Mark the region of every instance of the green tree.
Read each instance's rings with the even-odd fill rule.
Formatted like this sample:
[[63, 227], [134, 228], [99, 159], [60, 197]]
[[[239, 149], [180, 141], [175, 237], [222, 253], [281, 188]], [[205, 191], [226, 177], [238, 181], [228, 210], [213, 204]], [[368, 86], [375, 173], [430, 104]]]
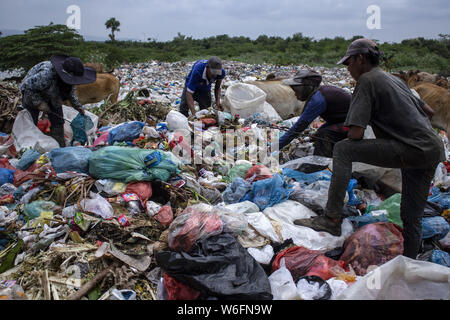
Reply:
[[65, 25], [56, 24], [50, 24], [47, 26], [38, 26], [28, 30], [24, 34], [18, 35], [8, 36], [0, 38], [0, 69], [18, 68], [22, 67], [27, 70], [39, 62], [47, 60], [54, 54], [59, 54], [74, 55], [77, 49], [83, 42], [83, 37], [76, 32]]
[[113, 17], [109, 19], [105, 22], [106, 29], [111, 29], [111, 34], [109, 34], [110, 39], [114, 42], [115, 40], [115, 32], [119, 32], [120, 31], [119, 26], [120, 26], [120, 22]]

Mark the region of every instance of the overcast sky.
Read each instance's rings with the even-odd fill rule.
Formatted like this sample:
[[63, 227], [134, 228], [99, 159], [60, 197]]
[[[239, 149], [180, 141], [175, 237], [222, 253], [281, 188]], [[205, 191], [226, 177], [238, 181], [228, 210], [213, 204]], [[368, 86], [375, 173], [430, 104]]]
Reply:
[[[315, 0], [90, 0], [0, 0], [0, 30], [10, 29], [25, 30], [37, 25], [46, 25], [51, 22], [65, 24], [69, 15], [66, 10], [69, 5], [79, 5], [81, 12], [81, 28], [79, 32], [84, 36], [107, 37], [108, 33], [104, 25], [107, 18], [114, 17], [122, 23], [116, 39], [131, 38], [142, 41], [152, 37], [160, 41], [171, 40], [178, 32], [196, 39], [223, 34], [231, 36], [246, 36], [254, 39], [262, 34], [285, 37], [300, 31], [304, 35], [318, 39], [342, 36], [348, 39], [354, 35], [360, 35], [385, 42], [398, 42], [404, 39], [418, 37], [437, 38], [440, 33], [450, 34], [450, 0], [444, 0]], [[368, 29], [366, 23], [370, 15], [366, 12], [368, 5], [377, 5], [380, 9], [380, 19], [381, 29]]]

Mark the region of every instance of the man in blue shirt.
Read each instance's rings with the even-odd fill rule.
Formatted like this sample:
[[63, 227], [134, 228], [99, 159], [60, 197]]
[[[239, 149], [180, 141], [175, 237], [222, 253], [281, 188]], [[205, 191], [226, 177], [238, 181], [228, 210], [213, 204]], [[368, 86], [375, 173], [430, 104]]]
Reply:
[[195, 115], [194, 101], [198, 102], [200, 109], [206, 109], [210, 107], [212, 102], [211, 95], [211, 86], [214, 81], [215, 83], [215, 88], [214, 90], [217, 109], [222, 110], [220, 99], [222, 79], [225, 77], [225, 71], [222, 67], [222, 61], [217, 57], [212, 57], [208, 60], [199, 60], [195, 62], [189, 74], [186, 79], [185, 86], [181, 97], [180, 112], [188, 118], [190, 109], [191, 115]]
[[294, 78], [283, 80], [283, 84], [288, 85], [293, 89], [298, 100], [302, 101], [306, 101], [304, 111], [296, 123], [281, 138], [279, 142], [279, 148], [280, 150], [286, 146], [310, 125], [313, 120], [320, 116], [326, 121], [317, 131], [313, 137], [314, 145], [314, 155], [332, 157], [333, 148], [335, 143], [346, 138], [348, 129], [343, 124], [346, 118], [351, 99], [351, 94], [338, 87], [326, 85], [320, 86], [322, 78], [319, 74], [312, 70], [302, 70], [297, 72]]

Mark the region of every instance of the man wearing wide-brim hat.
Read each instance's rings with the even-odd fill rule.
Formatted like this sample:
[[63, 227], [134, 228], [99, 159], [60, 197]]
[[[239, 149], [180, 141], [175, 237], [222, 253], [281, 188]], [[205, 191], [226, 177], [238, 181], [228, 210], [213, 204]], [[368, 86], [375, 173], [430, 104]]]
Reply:
[[47, 113], [51, 125], [50, 130], [50, 135], [58, 142], [61, 147], [65, 147], [64, 134], [64, 120], [62, 106], [63, 100], [69, 100], [73, 108], [84, 114], [84, 112], [75, 92], [76, 85], [91, 83], [96, 80], [96, 73], [94, 69], [84, 66], [79, 58], [62, 55], [54, 55], [47, 61], [42, 62], [32, 67], [21, 83], [20, 88], [22, 95], [23, 107], [29, 111], [35, 124], [37, 124], [40, 110]]
[[[333, 152], [333, 171], [325, 214], [311, 219], [300, 219], [293, 222], [298, 225], [312, 228], [317, 231], [325, 231], [336, 236], [341, 236], [342, 211], [346, 192], [351, 176], [353, 162], [360, 162], [382, 167], [401, 169], [402, 179], [402, 192], [400, 208], [401, 219], [403, 224], [404, 256], [415, 259], [420, 251], [422, 232], [422, 219], [431, 183], [438, 163], [445, 160], [445, 153], [442, 140], [432, 127], [428, 117], [432, 117], [432, 110], [420, 99], [414, 96], [408, 86], [399, 78], [383, 71], [379, 66], [380, 50], [374, 41], [367, 39], [358, 39], [351, 43], [345, 55], [338, 63], [346, 65], [350, 74], [357, 82], [352, 98], [345, 125], [349, 127], [348, 138], [336, 143]], [[362, 139], [367, 125], [371, 126], [377, 139]]]

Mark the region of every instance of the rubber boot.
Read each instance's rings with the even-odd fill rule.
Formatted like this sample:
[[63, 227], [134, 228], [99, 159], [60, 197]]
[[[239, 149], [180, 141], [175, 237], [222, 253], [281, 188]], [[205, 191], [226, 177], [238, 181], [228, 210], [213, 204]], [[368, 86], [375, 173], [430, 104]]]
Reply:
[[57, 126], [51, 125], [50, 130], [50, 136], [54, 138], [58, 143], [61, 146], [59, 147], [64, 147], [66, 146], [64, 138], [64, 127], [62, 126]]

